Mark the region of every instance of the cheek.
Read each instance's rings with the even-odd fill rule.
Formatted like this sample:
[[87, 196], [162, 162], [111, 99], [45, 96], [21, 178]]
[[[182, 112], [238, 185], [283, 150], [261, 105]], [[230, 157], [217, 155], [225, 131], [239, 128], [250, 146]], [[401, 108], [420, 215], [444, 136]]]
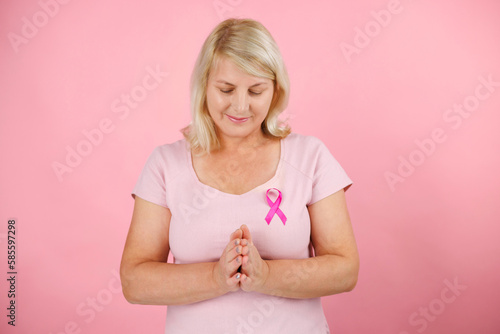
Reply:
[[225, 98], [219, 94], [209, 94], [211, 93], [207, 94], [207, 105], [210, 111], [216, 112], [225, 110], [230, 104], [227, 100], [227, 98]]
[[267, 113], [271, 104], [272, 99], [272, 95], [268, 96], [266, 98], [260, 99], [257, 101], [255, 101], [255, 108], [259, 110], [259, 112], [266, 113]]

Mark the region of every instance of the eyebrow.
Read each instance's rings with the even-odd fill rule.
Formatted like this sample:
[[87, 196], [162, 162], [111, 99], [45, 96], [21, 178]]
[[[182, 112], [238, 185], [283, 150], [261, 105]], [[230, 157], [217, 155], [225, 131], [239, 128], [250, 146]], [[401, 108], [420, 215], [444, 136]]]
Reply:
[[[231, 86], [235, 86], [234, 84], [227, 82], [223, 80], [219, 80], [215, 82], [220, 83], [221, 83]], [[260, 82], [258, 83], [257, 83], [249, 87], [254, 87], [256, 86], [268, 84], [265, 82]]]

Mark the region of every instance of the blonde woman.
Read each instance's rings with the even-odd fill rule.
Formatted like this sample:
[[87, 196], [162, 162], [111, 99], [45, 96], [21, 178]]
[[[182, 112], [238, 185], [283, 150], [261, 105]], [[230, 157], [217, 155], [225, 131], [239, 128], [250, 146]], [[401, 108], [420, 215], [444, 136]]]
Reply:
[[[219, 24], [207, 38], [197, 59], [191, 81], [191, 123], [181, 131], [185, 138], [156, 148], [149, 157], [132, 193], [135, 199], [134, 211], [121, 263], [121, 275], [124, 297], [133, 304], [168, 305], [165, 332], [170, 334], [183, 333], [330, 333], [319, 297], [353, 290], [357, 282], [359, 259], [344, 194], [352, 182], [324, 144], [318, 138], [293, 133], [288, 126], [280, 123], [278, 117], [287, 105], [289, 94], [288, 75], [277, 45], [264, 26], [251, 19], [229, 19]], [[174, 263], [167, 263], [169, 251], [173, 253]]]

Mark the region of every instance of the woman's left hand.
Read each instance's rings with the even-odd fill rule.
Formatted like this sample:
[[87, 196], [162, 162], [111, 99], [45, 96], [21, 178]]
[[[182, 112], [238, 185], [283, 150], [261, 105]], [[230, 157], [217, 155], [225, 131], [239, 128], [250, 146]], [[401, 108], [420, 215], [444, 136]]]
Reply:
[[261, 258], [259, 253], [252, 241], [252, 238], [249, 229], [246, 225], [243, 225], [239, 228], [243, 231], [242, 240], [246, 239], [248, 242], [247, 250], [244, 252], [242, 260], [240, 286], [243, 291], [260, 291], [265, 283], [269, 273], [269, 267], [266, 261]]

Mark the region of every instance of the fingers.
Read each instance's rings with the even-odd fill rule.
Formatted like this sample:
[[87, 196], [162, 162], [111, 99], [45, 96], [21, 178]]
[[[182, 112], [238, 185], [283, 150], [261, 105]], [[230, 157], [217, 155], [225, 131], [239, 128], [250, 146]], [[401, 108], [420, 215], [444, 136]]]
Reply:
[[234, 275], [230, 276], [226, 276], [225, 283], [225, 290], [230, 291], [236, 291], [240, 288], [240, 284], [241, 274], [239, 273], [235, 273]]
[[226, 284], [229, 286], [235, 286], [239, 284], [242, 276], [238, 271], [237, 273], [230, 277], [226, 280]]
[[235, 291], [239, 289], [239, 280], [242, 274], [235, 272], [228, 273], [228, 265], [223, 263], [222, 260], [215, 264], [213, 272], [214, 278], [217, 283], [219, 287], [224, 293], [230, 291]]
[[223, 253], [219, 261], [219, 273], [221, 281], [219, 281], [221, 284], [226, 286], [225, 289], [229, 289], [229, 291], [234, 291], [238, 289], [242, 278], [248, 283], [250, 279], [247, 275], [249, 274], [248, 272], [242, 273], [237, 270], [242, 267], [243, 263], [248, 264], [249, 260], [250, 250], [252, 246], [250, 231], [246, 225], [242, 225], [242, 227], [233, 232], [229, 237], [229, 241], [225, 248]]
[[237, 230], [233, 232], [230, 236], [230, 241], [236, 239], [241, 239], [243, 233], [241, 229], [237, 229]]
[[251, 236], [250, 231], [247, 225], [243, 224], [240, 228], [240, 229], [242, 232], [242, 238], [248, 240], [249, 243], [252, 244], [252, 240]]
[[[221, 287], [226, 291], [235, 291], [239, 289], [239, 282], [241, 275], [238, 271], [238, 268], [241, 266], [242, 258], [241, 252], [242, 253], [244, 246], [241, 245], [241, 239], [235, 237], [240, 236], [236, 230], [231, 236], [231, 240], [226, 246], [217, 265], [218, 270], [217, 271], [217, 279]], [[240, 232], [241, 235], [241, 229]]]
[[253, 290], [252, 283], [252, 279], [245, 274], [241, 274], [239, 281], [241, 288], [244, 291], [251, 291]]
[[241, 253], [242, 253], [243, 246], [240, 245], [240, 239], [235, 239], [228, 243], [224, 251], [222, 259], [223, 259], [228, 268], [228, 271], [232, 274], [234, 270], [236, 270], [240, 266], [242, 261], [242, 257]]
[[252, 245], [247, 245], [245, 250], [245, 254], [242, 254], [241, 265], [241, 272], [249, 276], [253, 275], [255, 267], [254, 269], [252, 263], [253, 263], [252, 259], [256, 260], [254, 258], [259, 257], [258, 253], [256, 254], [255, 255], [256, 250], [254, 246]]
[[236, 272], [238, 268], [242, 265], [243, 261], [243, 257], [248, 255], [249, 251], [249, 246], [247, 241], [243, 239], [234, 239], [228, 243], [223, 253], [223, 257], [222, 258], [225, 263], [227, 273], [232, 275]]
[[250, 260], [248, 255], [244, 256], [243, 255], [241, 262], [242, 262], [241, 264], [245, 267], [247, 267], [249, 263], [249, 259]]

